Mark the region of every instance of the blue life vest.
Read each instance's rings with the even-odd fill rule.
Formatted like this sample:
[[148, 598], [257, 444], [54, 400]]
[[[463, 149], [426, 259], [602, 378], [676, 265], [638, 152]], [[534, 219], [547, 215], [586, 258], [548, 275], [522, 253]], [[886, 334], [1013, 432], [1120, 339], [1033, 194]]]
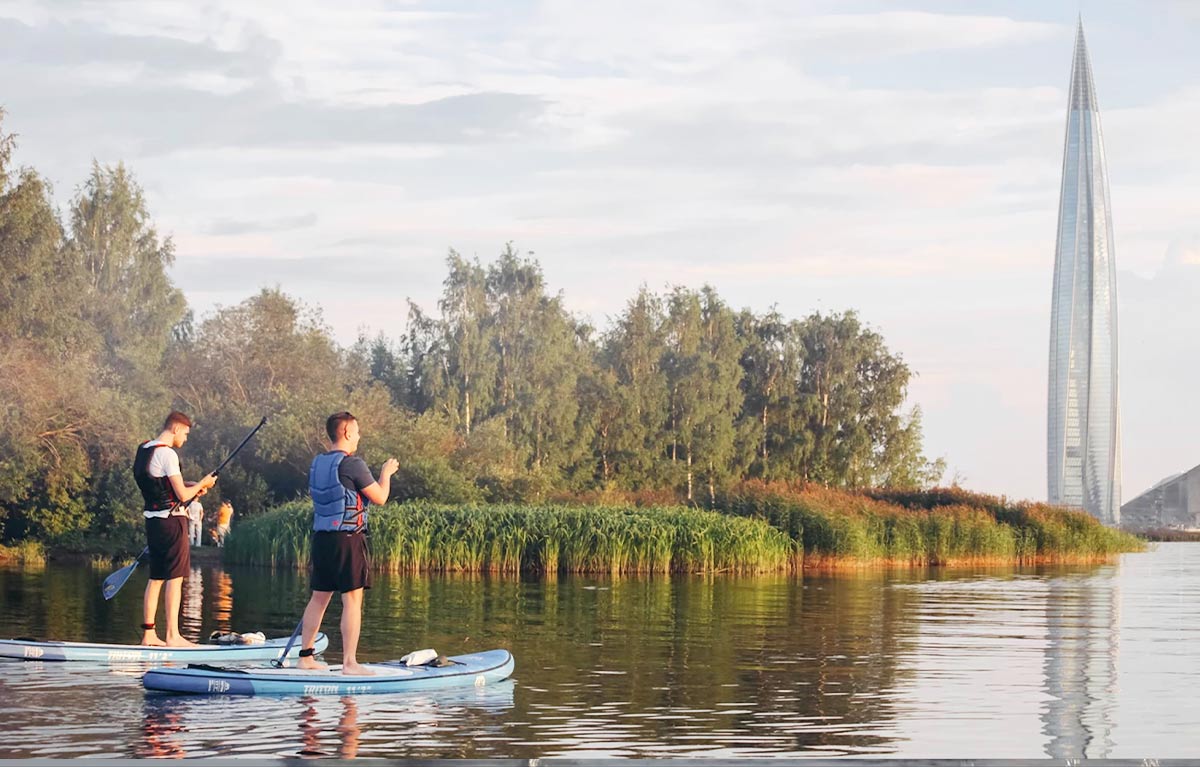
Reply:
[[360, 494], [345, 487], [339, 479], [339, 466], [348, 455], [340, 450], [319, 455], [314, 459], [309, 471], [309, 489], [314, 508], [313, 531], [329, 531], [358, 532], [366, 528], [367, 516], [366, 506]]

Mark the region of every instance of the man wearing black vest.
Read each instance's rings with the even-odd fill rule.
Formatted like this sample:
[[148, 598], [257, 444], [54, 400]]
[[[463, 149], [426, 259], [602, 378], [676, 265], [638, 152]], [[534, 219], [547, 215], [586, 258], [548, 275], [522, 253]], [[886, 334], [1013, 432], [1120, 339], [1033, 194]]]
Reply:
[[360, 439], [358, 422], [350, 412], [339, 412], [327, 418], [326, 430], [331, 442], [331, 450], [316, 457], [310, 470], [309, 483], [314, 509], [311, 556], [312, 572], [311, 581], [312, 595], [304, 613], [299, 668], [316, 669], [324, 666], [312, 657], [315, 639], [334, 591], [341, 593], [342, 674], [371, 675], [372, 671], [358, 663], [356, 653], [361, 627], [361, 612], [364, 589], [371, 587], [369, 554], [365, 538], [369, 503], [385, 504], [390, 494], [390, 480], [399, 463], [391, 457], [382, 465], [379, 482], [375, 481], [365, 461], [354, 454]]
[[[186, 415], [173, 410], [165, 420], [161, 433], [154, 439], [139, 446], [133, 466], [135, 480], [144, 498], [144, 515], [149, 555], [149, 578], [144, 595], [141, 645], [187, 647], [195, 644], [183, 638], [179, 631], [179, 619], [182, 591], [182, 579], [190, 570], [187, 504], [204, 493], [216, 483], [216, 477], [208, 474], [198, 482], [185, 482], [182, 478], [176, 449], [186, 444], [192, 423]], [[160, 592], [164, 595], [166, 618], [166, 641], [159, 639], [155, 628], [155, 619]]]

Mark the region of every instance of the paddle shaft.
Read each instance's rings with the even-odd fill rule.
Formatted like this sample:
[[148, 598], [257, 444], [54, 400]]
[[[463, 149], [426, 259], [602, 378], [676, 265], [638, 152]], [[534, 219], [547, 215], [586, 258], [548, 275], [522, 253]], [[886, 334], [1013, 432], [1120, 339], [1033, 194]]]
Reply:
[[272, 665], [277, 668], [282, 668], [289, 652], [302, 630], [304, 623], [303, 616], [297, 625], [287, 644], [279, 657], [271, 661]]
[[215, 477], [220, 473], [227, 464], [231, 462], [233, 458], [237, 455], [256, 433], [267, 423], [267, 418], [264, 416], [259, 423], [242, 441], [211, 474]]

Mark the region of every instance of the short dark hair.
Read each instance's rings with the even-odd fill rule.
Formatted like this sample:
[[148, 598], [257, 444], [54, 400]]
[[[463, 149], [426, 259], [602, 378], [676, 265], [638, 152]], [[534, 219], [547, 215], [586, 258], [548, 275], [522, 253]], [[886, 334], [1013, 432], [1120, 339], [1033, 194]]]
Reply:
[[171, 430], [176, 425], [182, 425], [191, 428], [193, 424], [189, 417], [182, 412], [172, 410], [166, 418], [163, 425], [163, 431]]
[[331, 441], [337, 441], [339, 433], [343, 424], [357, 420], [355, 416], [347, 411], [341, 411], [328, 417], [326, 424], [326, 431]]

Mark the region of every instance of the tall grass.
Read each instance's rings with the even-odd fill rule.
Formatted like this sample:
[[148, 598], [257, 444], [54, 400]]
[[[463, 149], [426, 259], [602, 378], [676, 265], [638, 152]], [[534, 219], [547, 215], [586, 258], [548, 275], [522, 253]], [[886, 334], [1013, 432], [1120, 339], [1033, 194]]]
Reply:
[[[917, 566], [966, 564], [1082, 562], [1103, 561], [1119, 553], [1143, 550], [1144, 544], [1132, 535], [1103, 526], [1085, 513], [1038, 504], [1020, 503], [953, 490], [855, 493], [775, 483], [746, 482], [718, 498], [720, 513], [680, 507], [521, 505], [452, 506], [413, 502], [372, 510], [370, 539], [375, 567], [393, 571], [449, 571], [575, 573], [765, 572], [804, 567], [832, 567], [877, 564]], [[225, 551], [226, 561], [274, 566], [303, 567], [308, 565], [311, 504], [298, 500], [241, 523], [229, 537]]]
[[45, 564], [46, 558], [45, 547], [38, 541], [25, 541], [11, 546], [0, 545], [0, 563], [12, 563], [27, 566], [41, 566]]
[[[529, 572], [548, 573], [655, 573], [723, 571], [745, 573], [788, 570], [799, 565], [799, 545], [792, 537], [762, 521], [685, 508], [614, 508], [504, 505], [477, 507], [457, 507], [414, 502], [371, 510], [370, 544], [375, 567], [400, 572], [435, 571]], [[304, 567], [308, 564], [311, 504], [297, 500], [239, 525], [228, 538], [225, 551], [226, 561], [276, 566]]]
[[999, 562], [1035, 563], [1100, 561], [1124, 552], [1143, 550], [1143, 543], [1128, 533], [1106, 527], [1084, 512], [1032, 503], [1017, 503], [954, 489], [929, 491], [852, 493], [816, 487], [800, 487], [777, 483], [745, 482], [721, 498], [718, 505], [730, 514], [763, 519], [803, 543], [806, 567], [873, 563], [936, 565]]

